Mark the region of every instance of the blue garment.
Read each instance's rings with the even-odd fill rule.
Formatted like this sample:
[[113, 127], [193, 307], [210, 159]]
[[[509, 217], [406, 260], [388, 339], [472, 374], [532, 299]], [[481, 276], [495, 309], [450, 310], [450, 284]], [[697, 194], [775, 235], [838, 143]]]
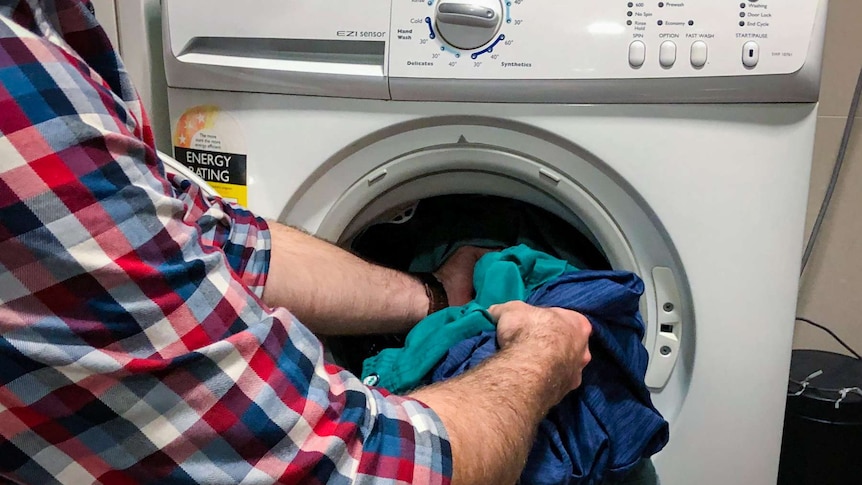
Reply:
[[[584, 314], [591, 322], [593, 330], [590, 340], [591, 362], [584, 370], [581, 387], [567, 395], [562, 402], [553, 408], [542, 423], [521, 478], [524, 484], [597, 484], [605, 480], [623, 480], [644, 457], [649, 457], [663, 448], [668, 440], [668, 425], [652, 404], [650, 394], [644, 383], [648, 355], [641, 342], [645, 329], [638, 310], [639, 299], [643, 292], [643, 282], [636, 275], [626, 272], [584, 270], [566, 274], [537, 289], [526, 302], [535, 306], [568, 308]], [[458, 375], [475, 366], [495, 353], [497, 346], [494, 332], [485, 332], [479, 336], [466, 340], [451, 348], [446, 357], [434, 370], [431, 381], [437, 382]]]

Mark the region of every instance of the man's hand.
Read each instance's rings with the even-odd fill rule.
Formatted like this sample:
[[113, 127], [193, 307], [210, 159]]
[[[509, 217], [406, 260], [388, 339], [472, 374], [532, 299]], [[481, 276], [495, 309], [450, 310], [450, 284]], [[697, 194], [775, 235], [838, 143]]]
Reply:
[[561, 399], [566, 393], [580, 386], [582, 372], [591, 359], [588, 345], [588, 341], [592, 328], [588, 319], [579, 313], [559, 308], [539, 308], [517, 301], [491, 306], [488, 311], [497, 323], [497, 339], [501, 349], [524, 347], [531, 350], [536, 360], [551, 365], [557, 364], [559, 376], [567, 376], [560, 380], [563, 385]]
[[416, 391], [411, 396], [425, 403], [438, 413], [448, 431], [453, 452], [454, 474], [453, 485], [515, 484], [525, 464], [539, 424], [551, 407], [555, 405], [570, 391], [580, 386], [582, 369], [591, 361], [587, 343], [592, 327], [584, 316], [576, 312], [555, 308], [537, 308], [521, 302], [512, 302], [490, 307], [489, 312], [497, 321], [497, 338], [502, 350], [477, 367], [457, 377]]
[[471, 301], [474, 297], [473, 277], [475, 265], [479, 259], [493, 249], [482, 248], [471, 246], [465, 246], [457, 249], [433, 275], [444, 285], [450, 306], [461, 306]]

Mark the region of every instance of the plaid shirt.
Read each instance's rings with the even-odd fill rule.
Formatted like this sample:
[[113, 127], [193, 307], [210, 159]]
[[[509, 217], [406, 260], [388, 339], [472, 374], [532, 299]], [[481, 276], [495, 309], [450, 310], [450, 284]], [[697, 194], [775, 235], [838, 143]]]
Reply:
[[265, 222], [239, 207], [217, 199], [207, 201], [196, 186], [183, 179], [168, 179], [154, 150], [149, 124], [119, 59], [92, 14], [89, 3], [81, 0], [0, 1], [0, 481], [40, 484], [129, 483], [448, 483], [452, 470], [450, 447], [438, 416], [416, 401], [387, 395], [363, 386], [353, 375], [324, 363], [320, 342], [286, 310], [269, 308], [259, 300], [268, 270], [270, 237]]

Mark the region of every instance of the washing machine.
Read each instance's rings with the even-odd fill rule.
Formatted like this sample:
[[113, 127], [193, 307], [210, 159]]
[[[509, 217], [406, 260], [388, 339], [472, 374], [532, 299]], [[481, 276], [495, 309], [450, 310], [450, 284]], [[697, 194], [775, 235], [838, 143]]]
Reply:
[[583, 234], [613, 268], [636, 272], [647, 285], [641, 304], [650, 359], [646, 380], [656, 404], [670, 424], [670, 443], [654, 459], [663, 485], [774, 484], [776, 480], [817, 106], [827, 0], [737, 0], [733, 1], [517, 0], [260, 0], [248, 5], [225, 0], [163, 1], [163, 45], [175, 157], [224, 195], [264, 215], [347, 247], [370, 226], [409, 217], [404, 211], [434, 197], [483, 196], [509, 199], [541, 209]]

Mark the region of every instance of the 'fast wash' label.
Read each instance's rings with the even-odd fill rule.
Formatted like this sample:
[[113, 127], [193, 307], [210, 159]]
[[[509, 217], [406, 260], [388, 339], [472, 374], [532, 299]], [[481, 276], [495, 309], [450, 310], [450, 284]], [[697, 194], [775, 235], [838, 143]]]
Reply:
[[247, 207], [247, 158], [244, 141], [238, 125], [234, 119], [214, 106], [199, 106], [188, 110], [179, 118], [174, 135], [174, 146], [175, 158], [212, 186], [224, 199], [233, 201]]

